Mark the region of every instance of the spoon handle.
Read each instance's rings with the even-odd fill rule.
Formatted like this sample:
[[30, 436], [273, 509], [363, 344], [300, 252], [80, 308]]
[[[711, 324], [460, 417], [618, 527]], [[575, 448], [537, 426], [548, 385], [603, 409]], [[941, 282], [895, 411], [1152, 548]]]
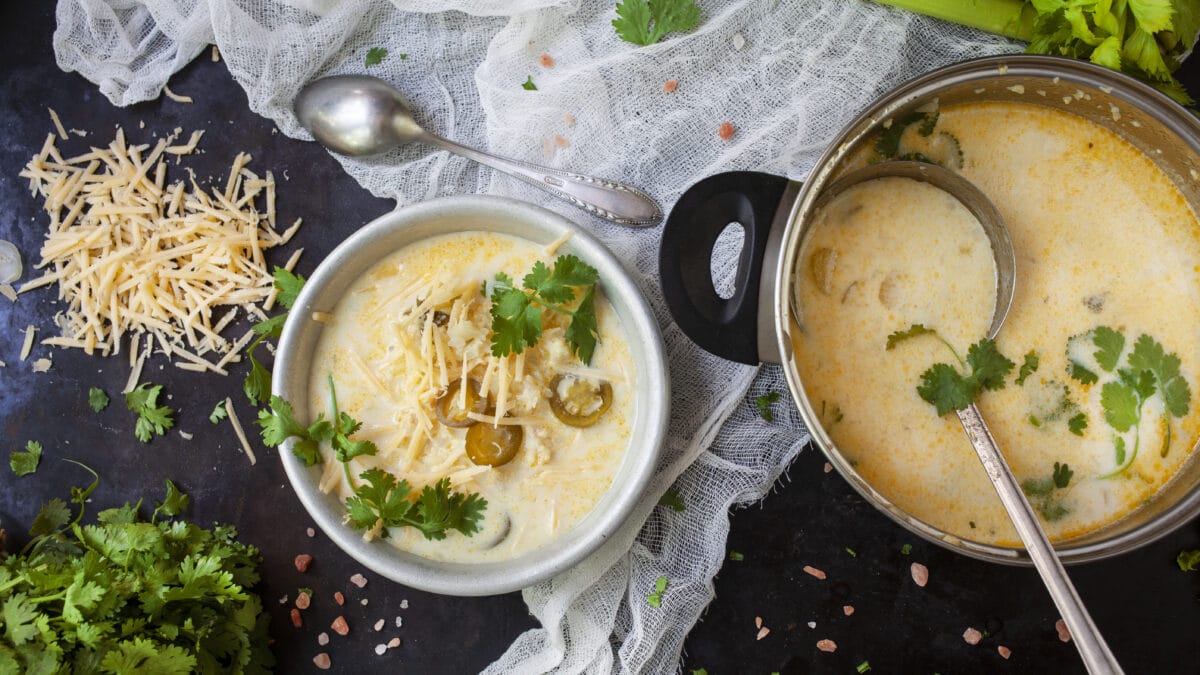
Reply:
[[653, 199], [638, 189], [625, 184], [601, 178], [573, 173], [500, 157], [456, 143], [432, 134], [427, 134], [421, 138], [428, 143], [471, 159], [540, 188], [598, 217], [629, 227], [648, 227], [657, 224], [662, 216], [662, 211]]
[[1096, 674], [1122, 674], [1122, 670], [1083, 604], [1008, 464], [1001, 454], [991, 433], [976, 406], [972, 404], [957, 412], [961, 423], [967, 434], [1034, 564], [1062, 617], [1089, 673]]

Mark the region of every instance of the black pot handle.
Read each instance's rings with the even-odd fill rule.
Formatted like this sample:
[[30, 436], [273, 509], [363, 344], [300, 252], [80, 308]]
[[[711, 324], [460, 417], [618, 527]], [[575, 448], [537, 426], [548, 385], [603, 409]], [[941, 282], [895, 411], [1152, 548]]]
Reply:
[[[758, 333], [759, 294], [764, 259], [771, 227], [789, 182], [785, 177], [756, 172], [728, 172], [705, 178], [688, 189], [673, 207], [664, 225], [659, 259], [661, 283], [669, 311], [684, 333], [702, 348], [722, 358], [748, 364], [759, 364]], [[716, 240], [723, 230], [732, 222], [740, 223], [745, 233], [734, 284], [735, 290], [732, 298], [724, 299], [717, 294], [711, 275], [711, 258]]]

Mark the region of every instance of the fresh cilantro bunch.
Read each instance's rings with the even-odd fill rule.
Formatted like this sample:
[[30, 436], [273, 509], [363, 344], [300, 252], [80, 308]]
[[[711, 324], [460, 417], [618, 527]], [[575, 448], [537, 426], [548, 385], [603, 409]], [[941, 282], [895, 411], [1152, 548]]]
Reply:
[[613, 20], [612, 24], [621, 40], [644, 46], [656, 43], [669, 33], [690, 31], [698, 25], [700, 18], [700, 10], [693, 0], [623, 0], [616, 5], [617, 18]]
[[414, 527], [430, 540], [443, 540], [449, 530], [456, 530], [467, 536], [477, 533], [488, 502], [476, 493], [465, 494], [451, 491], [449, 478], [443, 478], [433, 485], [427, 485], [413, 501], [411, 485], [404, 479], [397, 481], [395, 476], [379, 469], [370, 469], [359, 475], [364, 482], [355, 491], [355, 496], [346, 500], [350, 523], [357, 529], [370, 530], [381, 527], [381, 536], [386, 537], [388, 527]]
[[477, 532], [488, 502], [476, 493], [466, 494], [452, 491], [448, 479], [444, 478], [433, 485], [428, 485], [413, 499], [412, 486], [406, 481], [378, 468], [369, 469], [358, 476], [365, 482], [360, 484], [350, 474], [348, 461], [360, 455], [373, 456], [378, 453], [374, 442], [350, 438], [363, 425], [347, 413], [338, 411], [336, 390], [331, 375], [328, 379], [333, 407], [333, 421], [325, 420], [323, 414], [307, 427], [296, 420], [292, 406], [278, 395], [270, 398], [270, 411], [261, 410], [257, 422], [262, 428], [262, 439], [267, 446], [276, 447], [289, 438], [296, 438], [291, 451], [308, 467], [320, 462], [320, 444], [329, 442], [355, 495], [346, 500], [348, 522], [357, 529], [379, 530], [382, 537], [388, 537], [388, 527], [415, 527], [429, 540], [442, 540], [451, 529], [470, 536]]
[[141, 442], [149, 442], [155, 435], [161, 436], [174, 425], [173, 410], [168, 406], [159, 406], [156, 402], [162, 390], [162, 385], [152, 385], [148, 383], [143, 383], [124, 395], [127, 408], [135, 413], [138, 417], [135, 427], [135, 435]]
[[32, 541], [20, 552], [0, 559], [0, 673], [189, 673], [193, 672], [266, 673], [275, 662], [267, 646], [269, 618], [259, 597], [247, 589], [258, 582], [259, 551], [237, 541], [235, 529], [217, 525], [211, 531], [181, 520], [171, 520], [187, 507], [189, 499], [167, 480], [167, 494], [147, 521], [140, 513], [141, 501], [99, 512], [95, 524], [81, 525], [87, 500], [98, 485], [98, 477], [86, 488], [71, 488], [71, 507], [58, 498], [44, 504], [31, 529]]
[[996, 390], [1004, 388], [1007, 375], [1014, 369], [1015, 363], [999, 352], [993, 340], [984, 338], [969, 347], [965, 362], [949, 343], [934, 331], [920, 324], [913, 324], [908, 330], [894, 332], [888, 336], [887, 345], [888, 351], [906, 340], [925, 335], [934, 336], [949, 349], [958, 362], [958, 368], [946, 363], [937, 363], [923, 373], [917, 391], [922, 399], [934, 405], [939, 416], [954, 410], [961, 410], [972, 404], [984, 390]]
[[[1104, 419], [1115, 432], [1114, 445], [1116, 468], [1104, 477], [1110, 477], [1125, 471], [1135, 460], [1140, 447], [1140, 426], [1144, 404], [1156, 394], [1161, 397], [1165, 409], [1160, 421], [1163, 431], [1163, 441], [1159, 454], [1164, 457], [1169, 453], [1171, 438], [1170, 417], [1182, 418], [1188, 413], [1191, 395], [1190, 386], [1180, 372], [1181, 361], [1176, 353], [1167, 353], [1162, 345], [1149, 335], [1143, 334], [1136, 340], [1131, 350], [1126, 351], [1126, 339], [1123, 333], [1106, 326], [1099, 326], [1091, 331], [1072, 338], [1068, 343], [1068, 374], [1082, 384], [1095, 384], [1105, 379], [1101, 389], [1101, 404], [1104, 410]], [[1095, 349], [1091, 353], [1096, 369], [1080, 360], [1079, 353], [1085, 351], [1088, 341]], [[1131, 452], [1124, 437], [1131, 429], [1134, 436]]]
[[[253, 405], [257, 405], [268, 400], [272, 379], [271, 373], [254, 356], [255, 349], [268, 338], [277, 339], [281, 336], [283, 327], [288, 315], [287, 311], [259, 322], [251, 327], [258, 337], [251, 343], [246, 352], [251, 368], [243, 384], [244, 393]], [[276, 300], [281, 307], [290, 310], [294, 304], [305, 282], [305, 278], [277, 266], [274, 271], [274, 286], [277, 290]]]
[[[525, 348], [535, 346], [541, 336], [543, 327], [543, 310], [549, 310], [572, 317], [565, 336], [572, 353], [589, 365], [599, 338], [595, 310], [595, 285], [599, 279], [598, 272], [574, 255], [561, 255], [555, 261], [552, 268], [539, 260], [522, 281], [522, 287], [517, 289], [512, 278], [502, 272], [497, 275], [491, 284], [492, 352], [496, 357], [522, 353]], [[576, 298], [575, 288], [582, 288], [582, 297], [573, 309], [569, 308]]]

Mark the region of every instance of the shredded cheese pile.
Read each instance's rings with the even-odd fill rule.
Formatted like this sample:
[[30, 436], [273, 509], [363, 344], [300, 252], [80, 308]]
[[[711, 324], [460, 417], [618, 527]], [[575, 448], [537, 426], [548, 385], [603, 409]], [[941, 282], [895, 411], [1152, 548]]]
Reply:
[[[188, 181], [167, 182], [167, 160], [194, 153], [203, 131], [194, 132], [186, 144], [172, 145], [182, 130], [151, 145], [129, 145], [121, 128], [107, 148], [92, 147], [89, 153], [63, 159], [52, 132], [19, 176], [28, 179], [31, 193], [42, 197], [51, 222], [36, 268], [47, 271], [21, 287], [19, 293], [55, 283], [66, 307], [56, 318], [63, 335], [42, 340], [44, 344], [106, 355], [120, 353], [123, 338], [131, 342], [130, 359], [139, 371], [142, 358], [156, 348], [183, 369], [225, 373], [224, 366], [239, 360], [238, 351], [254, 336], [250, 332], [233, 342], [220, 335], [241, 310], [264, 319], [259, 303], [269, 310], [275, 292], [263, 250], [288, 242], [302, 223], [299, 219], [282, 233], [276, 231], [275, 182], [270, 170], [262, 178], [247, 168], [251, 155], [237, 154], [223, 189], [203, 190], [191, 174]], [[286, 266], [290, 271], [300, 254], [298, 250]], [[146, 350], [135, 360], [139, 339]]]

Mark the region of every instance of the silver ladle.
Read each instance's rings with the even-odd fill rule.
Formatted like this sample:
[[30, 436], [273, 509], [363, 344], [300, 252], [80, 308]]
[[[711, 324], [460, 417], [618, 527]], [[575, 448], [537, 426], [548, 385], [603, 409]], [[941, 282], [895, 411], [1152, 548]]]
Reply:
[[408, 105], [398, 90], [381, 79], [363, 75], [339, 75], [319, 79], [309, 83], [298, 94], [293, 104], [294, 111], [302, 125], [324, 146], [337, 153], [354, 157], [380, 154], [405, 143], [420, 142], [461, 155], [538, 187], [598, 217], [629, 227], [646, 227], [656, 225], [662, 216], [661, 210], [652, 198], [632, 186], [609, 180], [540, 166], [497, 156], [458, 144], [424, 130], [415, 120]]
[[[1032, 561], [1061, 615], [1090, 674], [1118, 674], [1123, 672], [1086, 609], [1012, 471], [1001, 453], [977, 406], [973, 403], [956, 413]], [[825, 200], [857, 183], [887, 177], [902, 177], [929, 183], [956, 198], [976, 217], [990, 242], [997, 272], [997, 297], [987, 337], [995, 339], [1008, 313], [1013, 299], [1016, 277], [1015, 257], [1007, 228], [998, 210], [976, 186], [962, 177], [940, 166], [922, 162], [890, 161], [875, 164], [848, 174], [831, 185], [821, 196]]]

